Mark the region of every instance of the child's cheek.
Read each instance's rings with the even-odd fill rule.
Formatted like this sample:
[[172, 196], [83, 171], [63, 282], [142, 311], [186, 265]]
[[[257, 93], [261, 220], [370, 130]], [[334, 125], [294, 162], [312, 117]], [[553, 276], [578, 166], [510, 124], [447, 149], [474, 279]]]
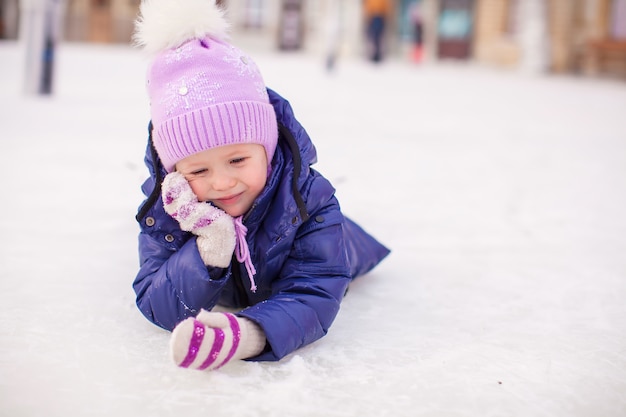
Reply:
[[203, 195], [204, 195], [204, 190], [203, 183], [202, 181], [198, 179], [194, 179], [194, 180], [189, 181], [190, 186], [192, 190], [198, 199], [200, 201], [204, 201], [206, 200]]

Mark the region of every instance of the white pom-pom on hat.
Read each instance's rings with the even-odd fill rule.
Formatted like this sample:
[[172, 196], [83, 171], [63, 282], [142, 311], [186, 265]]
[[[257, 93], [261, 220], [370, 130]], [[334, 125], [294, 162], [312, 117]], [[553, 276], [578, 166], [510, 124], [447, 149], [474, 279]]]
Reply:
[[134, 41], [136, 45], [142, 47], [147, 53], [154, 54], [180, 45], [191, 39], [199, 39], [209, 36], [222, 40], [226, 40], [229, 25], [225, 18], [223, 10], [215, 4], [215, 0], [143, 0], [140, 9], [140, 14], [135, 23]]

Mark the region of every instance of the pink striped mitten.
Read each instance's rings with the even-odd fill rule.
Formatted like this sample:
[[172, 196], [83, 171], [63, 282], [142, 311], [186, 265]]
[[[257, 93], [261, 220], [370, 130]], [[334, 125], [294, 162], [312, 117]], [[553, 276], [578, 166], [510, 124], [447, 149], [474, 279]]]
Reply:
[[168, 214], [178, 221], [182, 230], [190, 232], [198, 236], [197, 244], [201, 257], [206, 265], [225, 268], [230, 264], [236, 242], [234, 219], [224, 211], [208, 203], [198, 201], [185, 177], [180, 172], [172, 172], [167, 175], [162, 184], [162, 197], [165, 210]]
[[173, 360], [180, 367], [202, 370], [212, 370], [217, 369], [234, 360], [245, 359], [258, 355], [263, 351], [266, 341], [264, 333], [260, 327], [250, 320], [227, 313], [218, 313], [202, 310], [196, 318], [188, 318], [178, 324], [171, 335], [170, 348]]

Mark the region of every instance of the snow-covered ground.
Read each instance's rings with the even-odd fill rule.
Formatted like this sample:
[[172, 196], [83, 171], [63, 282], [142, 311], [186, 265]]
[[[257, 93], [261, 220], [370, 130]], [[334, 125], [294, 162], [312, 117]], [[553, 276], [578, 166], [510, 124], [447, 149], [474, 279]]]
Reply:
[[318, 169], [333, 181], [345, 211], [394, 251], [374, 272], [355, 281], [328, 336], [276, 363], [236, 363], [210, 374], [179, 369], [168, 359], [168, 334], [146, 321], [136, 309], [131, 285], [137, 269], [135, 212], [143, 197], [139, 188], [146, 174], [143, 159], [148, 111], [143, 82], [145, 61], [131, 48], [63, 44], [58, 52], [56, 96], [47, 99], [21, 95], [23, 57], [16, 43], [0, 43], [0, 234], [0, 416], [230, 416], [524, 416], [625, 416], [626, 408], [626, 82], [566, 77], [534, 77], [451, 63], [420, 66], [390, 61], [377, 68], [359, 60], [340, 61], [336, 72], [328, 75], [319, 56], [252, 51], [270, 86], [287, 97], [319, 148]]

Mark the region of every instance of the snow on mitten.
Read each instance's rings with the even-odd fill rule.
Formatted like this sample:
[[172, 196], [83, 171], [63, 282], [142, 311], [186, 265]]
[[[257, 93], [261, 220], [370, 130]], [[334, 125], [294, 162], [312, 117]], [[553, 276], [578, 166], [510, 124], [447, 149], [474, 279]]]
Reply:
[[188, 182], [180, 172], [172, 172], [166, 176], [162, 184], [162, 197], [165, 210], [169, 215], [178, 221], [182, 230], [190, 232], [198, 236], [197, 245], [204, 264], [224, 268], [229, 265], [235, 248], [236, 239], [234, 219], [224, 211], [208, 203], [200, 202], [197, 198]]
[[196, 318], [188, 318], [177, 325], [173, 331], [170, 342], [171, 355], [175, 363], [181, 367], [202, 370], [212, 370], [220, 368], [230, 361], [249, 358], [257, 355], [263, 351], [266, 343], [265, 335], [258, 325], [246, 318], [238, 317], [229, 313], [216, 313], [202, 310]]

